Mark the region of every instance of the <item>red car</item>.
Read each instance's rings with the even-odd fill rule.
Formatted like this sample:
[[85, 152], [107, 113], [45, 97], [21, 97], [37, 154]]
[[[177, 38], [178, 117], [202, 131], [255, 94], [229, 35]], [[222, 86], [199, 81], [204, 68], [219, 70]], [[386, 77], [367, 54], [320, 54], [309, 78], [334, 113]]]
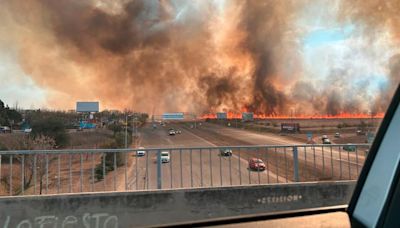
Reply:
[[265, 163], [260, 159], [256, 158], [253, 158], [249, 159], [249, 169], [254, 170], [260, 171], [264, 171], [266, 168]]

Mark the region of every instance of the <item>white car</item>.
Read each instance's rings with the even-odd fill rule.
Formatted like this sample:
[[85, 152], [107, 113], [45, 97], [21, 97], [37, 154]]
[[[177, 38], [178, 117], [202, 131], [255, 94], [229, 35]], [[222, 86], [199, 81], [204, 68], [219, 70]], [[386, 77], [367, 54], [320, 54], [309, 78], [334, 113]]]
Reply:
[[144, 149], [146, 149], [144, 147], [140, 147], [138, 148], [139, 150], [137, 152], [137, 156], [145, 156], [146, 152]]
[[169, 135], [171, 135], [171, 136], [176, 134], [175, 130], [171, 129], [169, 131]]
[[326, 137], [323, 141], [323, 144], [331, 144], [331, 141], [327, 138]]
[[161, 154], [161, 162], [164, 163], [169, 163], [170, 161], [170, 156], [168, 151], [162, 151]]
[[32, 128], [26, 128], [25, 130], [24, 128], [24, 133], [31, 133], [32, 132]]

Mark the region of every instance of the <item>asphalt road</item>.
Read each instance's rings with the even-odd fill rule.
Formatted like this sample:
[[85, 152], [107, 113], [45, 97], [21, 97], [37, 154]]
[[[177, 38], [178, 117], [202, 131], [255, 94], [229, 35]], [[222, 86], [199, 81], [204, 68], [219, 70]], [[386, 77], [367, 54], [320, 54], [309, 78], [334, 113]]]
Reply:
[[[177, 150], [165, 150], [170, 152], [170, 162], [161, 165], [162, 184], [162, 188], [200, 187], [215, 186], [222, 186], [266, 183], [287, 182], [284, 178], [277, 176], [272, 170], [262, 171], [252, 171], [248, 169], [248, 161], [239, 155], [239, 150], [234, 150], [234, 156], [220, 156], [220, 151], [216, 149], [197, 149], [193, 150], [183, 149]], [[160, 126], [156, 129], [151, 129], [149, 125], [142, 129], [140, 133], [141, 140], [139, 144], [146, 148], [166, 148], [211, 147], [215, 147], [215, 144], [201, 137], [194, 134], [183, 126], [174, 124], [164, 127]], [[135, 168], [135, 176], [130, 178], [129, 189], [153, 189], [157, 188], [157, 150], [152, 150], [143, 157], [135, 157], [135, 163], [139, 165]], [[170, 126], [183, 132], [174, 136], [168, 136], [168, 130]]]
[[[264, 145], [257, 149], [233, 149], [233, 156], [229, 157], [220, 156], [218, 149], [197, 149], [193, 150], [183, 149], [174, 150], [169, 149], [171, 159], [169, 163], [161, 164], [161, 188], [201, 187], [275, 183], [291, 182], [295, 180], [294, 173], [293, 152], [291, 148], [270, 149], [265, 146], [272, 145], [297, 145], [302, 143], [291, 138], [268, 133], [260, 134], [243, 130], [219, 126], [214, 124], [204, 123], [196, 128], [191, 128], [189, 123], [176, 123], [165, 126], [158, 125], [156, 130], [147, 125], [141, 129], [139, 145], [147, 148], [177, 148], [200, 147], [231, 146]], [[299, 181], [310, 181], [356, 179], [364, 159], [363, 153], [341, 151], [342, 148], [298, 147], [299, 169]], [[137, 157], [131, 154], [133, 160], [127, 170], [127, 188], [132, 190], [153, 189], [158, 188], [157, 175], [157, 150], [152, 150], [143, 157]], [[251, 157], [261, 158], [266, 163], [267, 169], [263, 171], [252, 171], [248, 169], [248, 159]], [[173, 136], [168, 136], [168, 128], [180, 129], [183, 133]], [[125, 178], [119, 178], [118, 190], [125, 190]]]

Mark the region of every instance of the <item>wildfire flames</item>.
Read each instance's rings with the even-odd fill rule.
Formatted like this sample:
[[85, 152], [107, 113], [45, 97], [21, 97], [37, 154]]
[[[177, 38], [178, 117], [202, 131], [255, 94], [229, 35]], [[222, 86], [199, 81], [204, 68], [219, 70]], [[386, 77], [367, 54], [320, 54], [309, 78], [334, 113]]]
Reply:
[[[9, 52], [16, 60], [20, 69], [33, 83], [46, 91], [49, 107], [65, 109], [72, 108], [77, 100], [98, 100], [105, 109], [130, 109], [157, 114], [177, 111], [199, 113], [213, 113], [224, 110], [230, 111], [228, 118], [239, 117], [234, 113], [244, 107], [250, 112], [258, 113], [255, 118], [288, 118], [292, 107], [305, 116], [298, 115], [294, 118], [368, 118], [370, 115], [356, 114], [370, 111], [374, 113], [384, 112], [393, 93], [400, 80], [400, 55], [398, 50], [400, 39], [398, 14], [400, 7], [397, 0], [378, 1], [374, 0], [334, 1], [281, 0], [273, 1], [251, 0], [210, 1], [160, 0], [117, 0], [113, 1], [99, 0], [77, 1], [63, 0], [0, 0], [0, 33], [0, 53]], [[333, 20], [351, 22], [363, 42], [368, 44], [358, 53], [344, 57], [347, 62], [327, 62], [322, 80], [317, 73], [310, 75], [306, 67], [303, 53], [305, 36], [310, 33], [309, 26], [298, 26], [304, 15], [313, 15], [313, 10], [326, 11], [333, 8], [344, 14], [336, 13]], [[380, 62], [378, 74], [372, 70], [364, 75], [355, 75], [350, 65], [361, 65], [361, 69], [368, 68], [371, 62]], [[390, 34], [382, 38], [392, 46], [383, 48], [375, 43], [375, 38]], [[381, 74], [382, 83], [372, 82], [367, 76]], [[315, 21], [330, 20], [325, 18], [311, 18]], [[215, 118], [215, 115], [204, 115], [204, 118]], [[372, 87], [375, 92], [365, 89]]]
[[[370, 114], [363, 114], [343, 113], [339, 113], [341, 114], [333, 115], [323, 115], [319, 114], [311, 115], [296, 115], [292, 116], [286, 115], [275, 115], [257, 114], [253, 114], [253, 118], [256, 119], [296, 119], [300, 120], [311, 119], [369, 119], [373, 118], [375, 119], [379, 119], [384, 117], [384, 113]], [[240, 119], [242, 118], [242, 114], [240, 113], [228, 112], [226, 114], [227, 119]], [[217, 119], [217, 114], [205, 114], [201, 116], [201, 119]]]

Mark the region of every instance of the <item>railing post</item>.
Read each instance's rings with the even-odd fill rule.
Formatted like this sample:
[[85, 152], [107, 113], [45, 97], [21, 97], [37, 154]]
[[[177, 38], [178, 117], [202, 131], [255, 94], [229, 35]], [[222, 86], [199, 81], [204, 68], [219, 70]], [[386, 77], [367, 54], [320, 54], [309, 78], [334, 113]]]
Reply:
[[299, 172], [298, 155], [298, 149], [295, 145], [295, 147], [293, 147], [293, 153], [294, 169], [294, 180], [295, 182], [299, 182]]
[[161, 152], [159, 149], [157, 152], [157, 188], [160, 189], [162, 188], [162, 180], [161, 163]]

